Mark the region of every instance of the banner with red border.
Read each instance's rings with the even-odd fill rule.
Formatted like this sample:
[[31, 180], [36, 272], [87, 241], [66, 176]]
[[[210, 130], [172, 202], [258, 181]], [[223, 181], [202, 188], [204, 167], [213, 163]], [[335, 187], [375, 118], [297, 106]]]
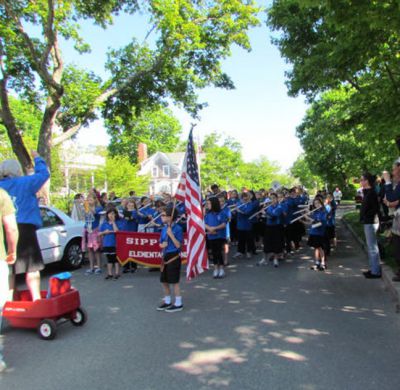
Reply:
[[[159, 245], [160, 233], [143, 233], [118, 231], [116, 234], [116, 250], [117, 258], [121, 265], [124, 265], [131, 261], [144, 266], [156, 268], [161, 266], [162, 253]], [[186, 264], [187, 234], [184, 234], [184, 242], [181, 254], [182, 262]]]

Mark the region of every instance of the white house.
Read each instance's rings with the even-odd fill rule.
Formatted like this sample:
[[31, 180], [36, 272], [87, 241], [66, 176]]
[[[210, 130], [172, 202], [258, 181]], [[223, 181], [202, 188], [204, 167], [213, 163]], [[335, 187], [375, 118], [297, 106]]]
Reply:
[[142, 162], [141, 163], [141, 168], [138, 173], [140, 175], [149, 175], [151, 179], [149, 185], [149, 194], [156, 194], [164, 192], [174, 194], [177, 188], [179, 181], [185, 152], [169, 153], [157, 152]]
[[[138, 172], [138, 175], [149, 175], [151, 179], [149, 185], [149, 194], [152, 195], [162, 193], [166, 193], [175, 194], [180, 179], [185, 153], [183, 152], [166, 153], [162, 152], [158, 152], [147, 158], [147, 148], [145, 144], [139, 144], [138, 155], [141, 168]], [[202, 154], [197, 156], [198, 161], [203, 158], [204, 154]]]

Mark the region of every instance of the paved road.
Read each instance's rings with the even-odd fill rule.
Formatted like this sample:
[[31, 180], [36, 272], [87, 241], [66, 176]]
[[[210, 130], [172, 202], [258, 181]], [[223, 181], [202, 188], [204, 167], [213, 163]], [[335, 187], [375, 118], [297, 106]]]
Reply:
[[74, 328], [68, 324], [61, 327], [56, 340], [50, 341], [39, 340], [34, 332], [9, 329], [4, 334], [5, 354], [10, 369], [0, 380], [0, 389], [38, 389], [42, 390], [69, 389], [295, 389], [303, 390], [328, 389], [396, 389], [400, 388], [398, 374], [400, 350], [400, 316], [395, 313], [394, 305], [381, 280], [366, 280], [359, 274], [367, 260], [346, 231], [340, 230], [340, 248], [331, 259], [329, 272], [323, 273], [309, 271], [310, 251], [306, 248], [277, 269], [268, 266], [259, 268], [254, 265], [256, 259], [235, 261], [226, 279], [214, 281], [208, 273], [192, 283], [184, 283], [185, 311], [172, 314], [155, 312], [160, 293], [157, 274], [142, 270], [138, 274], [125, 276], [119, 281], [106, 281], [96, 276], [84, 277], [81, 270], [74, 273], [74, 285], [80, 290], [84, 305], [90, 316], [88, 323], [82, 328]]

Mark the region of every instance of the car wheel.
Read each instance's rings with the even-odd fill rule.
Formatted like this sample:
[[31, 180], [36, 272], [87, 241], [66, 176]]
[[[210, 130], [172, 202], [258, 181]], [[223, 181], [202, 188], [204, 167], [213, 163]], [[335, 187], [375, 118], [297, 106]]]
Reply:
[[64, 254], [62, 261], [63, 264], [66, 268], [71, 269], [75, 269], [79, 268], [82, 264], [83, 260], [83, 254], [81, 248], [81, 241], [77, 239], [72, 241], [65, 247]]

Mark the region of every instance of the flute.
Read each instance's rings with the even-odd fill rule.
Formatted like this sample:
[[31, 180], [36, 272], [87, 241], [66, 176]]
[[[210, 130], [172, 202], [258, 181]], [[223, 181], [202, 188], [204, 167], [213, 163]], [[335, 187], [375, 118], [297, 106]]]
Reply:
[[154, 223], [154, 220], [158, 218], [161, 214], [160, 212], [158, 215], [157, 215], [153, 218], [152, 219], [149, 223], [148, 223], [142, 228], [147, 228], [149, 226], [153, 224], [158, 225]]
[[249, 203], [250, 202], [247, 202], [243, 203], [241, 205], [237, 206], [233, 209], [230, 211], [233, 212], [239, 209], [245, 205]]
[[268, 209], [271, 205], [272, 207], [272, 204], [267, 204], [269, 205], [265, 206], [260, 210], [249, 217], [249, 219], [251, 219], [261, 213]]
[[290, 224], [291, 224], [297, 221], [302, 219], [307, 216], [311, 214], [315, 211], [325, 206], [322, 205], [320, 206], [315, 209], [311, 210], [300, 216], [291, 221]]

